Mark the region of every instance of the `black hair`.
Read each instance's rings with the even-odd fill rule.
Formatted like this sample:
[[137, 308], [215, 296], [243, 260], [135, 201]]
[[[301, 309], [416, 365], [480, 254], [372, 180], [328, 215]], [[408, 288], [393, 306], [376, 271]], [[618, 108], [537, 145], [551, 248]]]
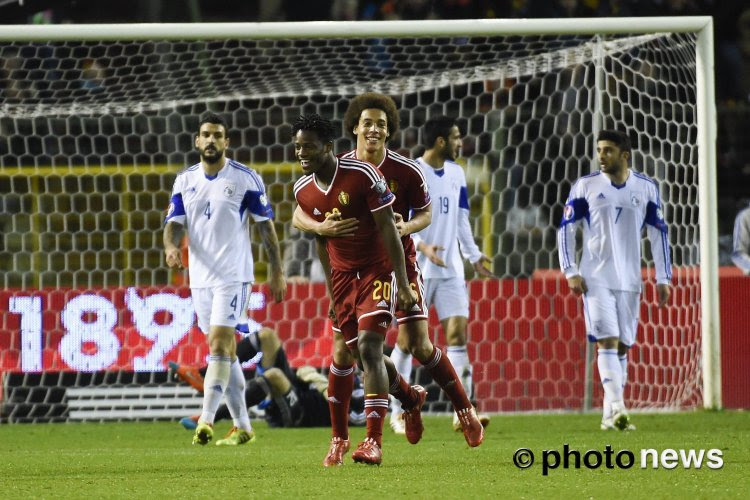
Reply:
[[442, 137], [447, 141], [450, 135], [452, 127], [456, 125], [456, 121], [454, 118], [442, 115], [440, 115], [429, 119], [424, 125], [423, 130], [423, 145], [428, 149], [433, 148], [438, 137]]
[[299, 130], [312, 131], [317, 133], [319, 139], [324, 143], [332, 143], [334, 140], [336, 135], [334, 126], [329, 120], [322, 118], [319, 114], [311, 113], [313, 114], [301, 115], [292, 123], [292, 135], [295, 136]]
[[400, 119], [396, 105], [394, 101], [391, 97], [381, 94], [373, 92], [368, 92], [357, 96], [351, 100], [345, 113], [344, 120], [344, 126], [346, 133], [353, 135], [353, 129], [357, 126], [362, 112], [366, 109], [380, 109], [386, 114], [388, 134], [391, 138], [398, 132]]
[[219, 115], [215, 113], [210, 112], [206, 112], [201, 116], [198, 128], [200, 130], [203, 124], [207, 123], [217, 125], [223, 126], [226, 135], [228, 135], [228, 127], [226, 121]]
[[600, 130], [597, 138], [597, 142], [602, 141], [609, 141], [615, 144], [619, 148], [621, 152], [631, 152], [631, 142], [628, 135], [619, 131], [611, 129]]

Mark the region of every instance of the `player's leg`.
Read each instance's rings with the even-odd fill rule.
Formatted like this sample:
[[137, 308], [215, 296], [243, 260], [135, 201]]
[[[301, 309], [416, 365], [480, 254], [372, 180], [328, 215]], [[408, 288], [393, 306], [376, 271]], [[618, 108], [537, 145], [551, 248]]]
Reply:
[[331, 426], [331, 440], [328, 452], [323, 462], [324, 467], [343, 465], [343, 456], [350, 449], [348, 422], [349, 416], [349, 408], [354, 381], [354, 369], [355, 358], [347, 344], [345, 336], [351, 337], [352, 342], [356, 347], [356, 323], [348, 322], [340, 328], [334, 327], [333, 332], [334, 337], [332, 362], [329, 368], [328, 381], [328, 404]]
[[217, 445], [236, 444], [243, 444], [251, 441], [254, 436], [247, 408], [245, 397], [245, 376], [239, 360], [236, 355], [236, 346], [235, 327], [238, 321], [244, 323], [251, 290], [251, 282], [223, 286], [218, 288], [215, 294], [212, 312], [212, 323], [222, 323], [227, 326], [232, 326], [230, 375], [225, 393], [227, 405], [233, 420], [233, 428], [225, 439], [217, 442]]
[[[412, 355], [409, 350], [409, 344], [405, 326], [399, 323], [397, 341], [390, 355], [390, 358], [399, 374], [408, 382], [410, 381], [412, 372]], [[403, 420], [403, 410], [400, 402], [395, 397], [391, 397], [390, 408], [391, 412], [390, 425], [393, 431], [398, 434], [405, 434], [405, 428]]]
[[383, 352], [384, 335], [389, 321], [384, 320], [382, 331], [360, 330], [358, 337], [358, 350], [364, 373], [365, 387], [366, 439], [359, 444], [352, 456], [355, 462], [378, 465], [382, 462], [382, 431], [388, 408], [389, 379]]
[[[635, 343], [638, 323], [640, 314], [640, 293], [636, 292], [620, 291], [615, 292], [617, 306], [617, 315], [620, 332], [619, 340], [617, 348], [618, 354], [618, 358], [621, 368], [621, 374], [623, 397], [623, 409], [627, 409], [624, 400], [624, 392], [627, 384], [628, 374], [628, 352], [630, 348]], [[619, 415], [615, 426], [622, 430], [635, 430], [635, 426], [633, 425], [626, 410]]]
[[[213, 291], [209, 288], [191, 288], [191, 294], [194, 307], [198, 320], [198, 325], [202, 332], [207, 335], [211, 354], [206, 374], [211, 376], [211, 384], [205, 386], [209, 389], [204, 390], [204, 394], [201, 414], [195, 428], [195, 433], [193, 439], [193, 444], [206, 444], [213, 438], [213, 425], [214, 417], [229, 378], [229, 366], [227, 360], [223, 362], [211, 361], [221, 357], [217, 355], [215, 359], [211, 347], [211, 315], [213, 296]], [[217, 384], [217, 377], [221, 378]]]
[[601, 429], [606, 430], [613, 428], [613, 416], [624, 408], [622, 392], [622, 368], [618, 357], [619, 327], [616, 314], [616, 304], [614, 296], [610, 289], [598, 288], [590, 288], [583, 297], [584, 305], [584, 314], [588, 339], [597, 343], [597, 366], [604, 393]]
[[[398, 327], [398, 332], [396, 344], [389, 356], [395, 365], [396, 369], [409, 385], [412, 373], [413, 344], [408, 323], [420, 319], [426, 321], [428, 307], [425, 300], [424, 287], [420, 269], [415, 259], [407, 258], [406, 263], [407, 276], [411, 287], [417, 292], [417, 303], [408, 311], [397, 309], [396, 316]], [[406, 434], [406, 428], [403, 418], [403, 407], [393, 396], [391, 402], [391, 415], [390, 426], [396, 434]]]
[[[468, 317], [469, 313], [468, 294], [465, 281], [461, 278], [434, 279], [434, 291], [432, 291], [432, 299], [440, 321], [446, 336], [446, 355], [454, 369], [469, 400], [474, 402], [473, 387], [473, 368], [469, 360], [467, 345], [468, 341], [467, 334]], [[473, 409], [469, 411], [464, 410], [456, 411], [453, 420], [453, 427], [455, 431], [463, 431], [468, 443], [472, 446], [477, 446], [472, 442], [481, 442], [481, 437], [476, 435], [477, 431], [473, 415], [477, 412]], [[489, 425], [489, 416], [479, 414], [478, 418], [482, 428]], [[467, 429], [463, 422], [468, 422], [471, 428]]]

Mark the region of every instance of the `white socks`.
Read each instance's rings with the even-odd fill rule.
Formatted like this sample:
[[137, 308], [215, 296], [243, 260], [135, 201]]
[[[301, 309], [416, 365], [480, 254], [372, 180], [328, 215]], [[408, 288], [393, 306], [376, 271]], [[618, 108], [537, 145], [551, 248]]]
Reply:
[[213, 424], [215, 415], [229, 382], [231, 358], [217, 355], [210, 355], [207, 370], [204, 379], [204, 386], [203, 409], [199, 420], [209, 424]]
[[243, 371], [238, 359], [235, 359], [230, 368], [230, 372], [228, 384], [225, 392], [227, 406], [233, 419], [234, 426], [249, 432], [252, 430], [248, 413], [245, 396], [245, 379]]
[[621, 361], [618, 356], [617, 349], [607, 349], [599, 348], [598, 351], [597, 361], [600, 377], [604, 391], [603, 414], [603, 419], [612, 418], [613, 412], [624, 409], [623, 392], [623, 381]]
[[[409, 383], [412, 371], [412, 354], [403, 351], [396, 345], [391, 353], [390, 357], [400, 375]], [[390, 396], [391, 419], [396, 418], [403, 413], [400, 402], [392, 396]]]
[[472, 368], [469, 359], [466, 346], [448, 346], [446, 350], [446, 354], [460, 380], [469, 399], [469, 400], [473, 400], [473, 391]]

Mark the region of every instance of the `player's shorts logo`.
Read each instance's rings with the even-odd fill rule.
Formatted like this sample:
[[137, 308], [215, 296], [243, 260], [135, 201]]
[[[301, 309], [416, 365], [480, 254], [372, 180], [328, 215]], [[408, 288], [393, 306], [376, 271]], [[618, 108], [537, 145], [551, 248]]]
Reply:
[[349, 198], [350, 200], [349, 194], [343, 191], [341, 191], [338, 196], [338, 201], [343, 205], [348, 205], [349, 203]]

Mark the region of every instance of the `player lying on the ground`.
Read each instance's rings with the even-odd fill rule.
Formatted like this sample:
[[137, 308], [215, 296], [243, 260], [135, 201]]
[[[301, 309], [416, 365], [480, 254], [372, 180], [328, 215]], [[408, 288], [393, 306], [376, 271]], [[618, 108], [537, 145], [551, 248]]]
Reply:
[[[281, 342], [276, 332], [263, 326], [259, 331], [250, 333], [237, 344], [237, 354], [241, 364], [254, 359], [256, 366], [256, 376], [246, 382], [245, 396], [248, 407], [259, 405], [265, 410], [265, 418], [270, 427], [320, 427], [330, 426], [330, 415], [328, 411], [328, 379], [311, 366], [303, 366], [295, 371], [290, 366]], [[203, 377], [201, 371], [197, 368], [170, 362], [170, 368], [174, 376], [189, 384], [199, 392], [203, 393]], [[355, 383], [349, 415], [350, 425], [364, 425], [364, 393], [360, 383]], [[180, 422], [188, 431], [196, 428], [199, 415], [182, 418]], [[229, 408], [222, 404], [216, 412], [215, 421], [230, 418]]]

